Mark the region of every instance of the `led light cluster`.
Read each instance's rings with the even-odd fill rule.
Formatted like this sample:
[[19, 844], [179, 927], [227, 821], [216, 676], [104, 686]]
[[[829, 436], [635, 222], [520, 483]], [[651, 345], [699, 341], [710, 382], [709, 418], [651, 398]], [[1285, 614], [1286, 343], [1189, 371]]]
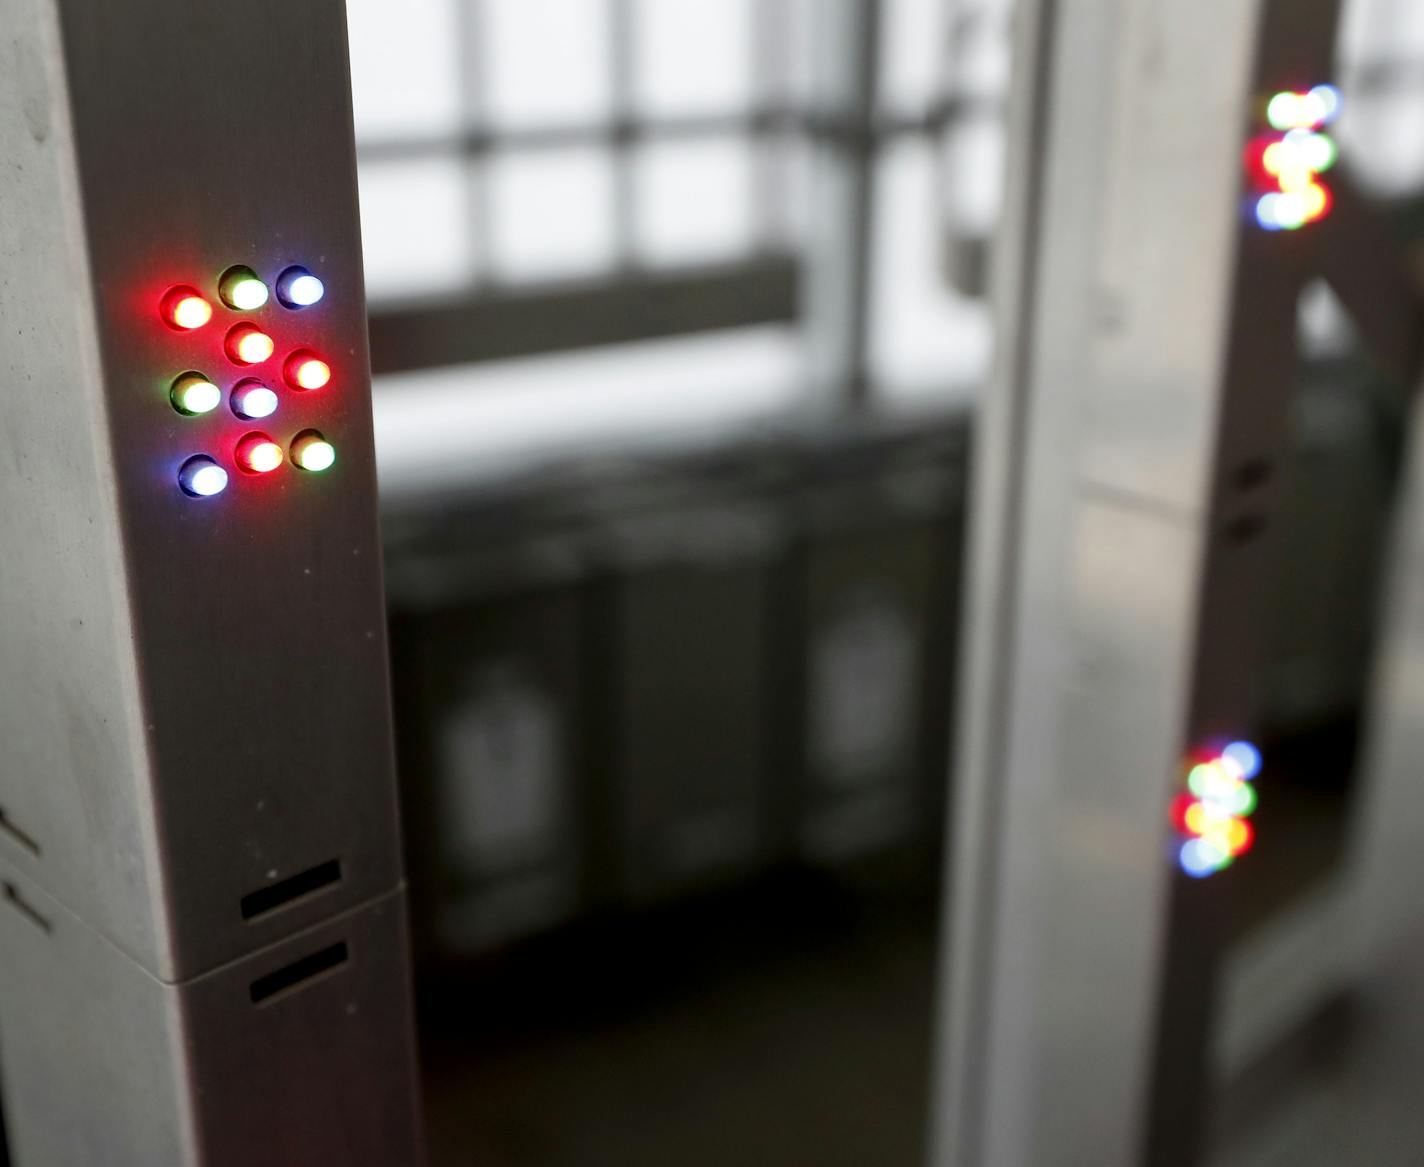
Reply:
[[[324, 389], [333, 378], [332, 366], [317, 352], [306, 346], [294, 347], [278, 358], [278, 344], [268, 327], [242, 318], [221, 327], [218, 362], [229, 377], [211, 375], [213, 370], [188, 369], [170, 380], [168, 395], [172, 409], [188, 419], [216, 413], [224, 400], [223, 383], [230, 378], [227, 400], [231, 415], [244, 423], [272, 417], [281, 411], [283, 391], [301, 395]], [[217, 277], [215, 301], [232, 313], [254, 313], [266, 308], [273, 297], [282, 308], [296, 313], [322, 301], [325, 291], [322, 280], [304, 266], [292, 265], [280, 272], [270, 288], [252, 268], [234, 264]], [[318, 430], [307, 428], [297, 433], [284, 445], [265, 432], [246, 430], [230, 443], [232, 467], [246, 476], [271, 474], [288, 461], [300, 470], [319, 474], [336, 461], [335, 448]], [[159, 301], [159, 315], [170, 330], [194, 335], [214, 321], [215, 305], [197, 286], [185, 284], [170, 288]], [[233, 480], [216, 455], [195, 452], [177, 470], [177, 485], [188, 497], [201, 498], [222, 494]], [[275, 367], [273, 376], [263, 371], [270, 361]]]
[[1319, 177], [1336, 163], [1339, 149], [1324, 128], [1335, 120], [1341, 108], [1341, 94], [1331, 85], [1319, 85], [1305, 92], [1283, 91], [1274, 95], [1266, 105], [1266, 120], [1271, 130], [1255, 138], [1247, 152], [1255, 196], [1254, 214], [1259, 225], [1268, 231], [1292, 231], [1323, 219], [1330, 212], [1333, 201], [1330, 189]]
[[1211, 755], [1194, 761], [1186, 776], [1188, 791], [1175, 798], [1172, 809], [1173, 823], [1179, 834], [1178, 863], [1188, 875], [1201, 878], [1222, 870], [1252, 846], [1255, 834], [1249, 820], [1257, 805], [1257, 794], [1252, 782], [1261, 769], [1261, 752], [1247, 741], [1234, 741]]

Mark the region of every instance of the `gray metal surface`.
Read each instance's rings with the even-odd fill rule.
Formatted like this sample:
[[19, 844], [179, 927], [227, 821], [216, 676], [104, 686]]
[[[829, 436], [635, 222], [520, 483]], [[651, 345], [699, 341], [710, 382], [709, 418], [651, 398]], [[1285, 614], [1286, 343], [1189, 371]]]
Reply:
[[[0, 1039], [8, 1130], [17, 1165], [414, 1162], [417, 1133], [361, 275], [343, 9], [340, 0], [298, 5], [145, 0], [119, 7], [87, 0], [0, 0], [0, 386], [8, 412], [0, 447], [0, 731], [7, 753], [0, 775]], [[326, 281], [326, 299], [300, 313], [271, 304], [243, 317], [268, 329], [278, 345], [274, 358], [239, 372], [222, 355], [222, 336], [239, 317], [217, 298], [218, 273], [243, 262], [271, 284], [284, 265], [301, 262]], [[177, 374], [196, 368], [226, 389], [245, 373], [279, 385], [282, 359], [300, 344], [320, 351], [335, 373], [324, 390], [282, 394], [278, 412], [261, 423], [241, 422], [225, 406], [198, 418], [176, 413], [167, 392]], [[229, 460], [241, 434], [261, 428], [284, 445], [311, 426], [334, 442], [337, 464], [320, 476], [290, 466], [250, 479]], [[205, 330], [179, 334], [159, 320], [159, 300], [172, 284], [195, 284], [217, 309]], [[228, 490], [197, 500], [178, 489], [177, 467], [199, 452], [229, 464]]]
[[1238, 222], [1239, 161], [1254, 36], [1255, 6], [1232, 3], [1121, 5], [1052, 0], [1022, 9], [1007, 237], [1000, 263], [1001, 365], [981, 432], [960, 758], [955, 808], [934, 1161], [951, 1165], [1124, 1164], [1140, 1162], [1154, 1055], [1159, 968], [1170, 900], [1165, 808], [1188, 728], [1198, 629], [1198, 596], [1211, 526], [1217, 419]]
[[[39, 844], [46, 884], [133, 956], [169, 980], [191, 975], [395, 885], [399, 875], [363, 315], [341, 5], [88, 5], [62, 5], [63, 62], [50, 6], [12, 3], [18, 69], [4, 71], [6, 146], [19, 163], [6, 176], [6, 364], [14, 411], [6, 428], [12, 454], [0, 471], [4, 544], [30, 553], [9, 556], [0, 583], [5, 622], [3, 729], [12, 760], [0, 776], [0, 808]], [[336, 374], [325, 391], [287, 398], [264, 427], [282, 442], [312, 424], [335, 442], [339, 460], [325, 476], [302, 476], [290, 466], [263, 480], [235, 480], [219, 499], [192, 500], [175, 487], [177, 465], [200, 450], [223, 455], [249, 426], [225, 411], [184, 419], [167, 404], [166, 385], [185, 367], [236, 380], [219, 350], [228, 312], [199, 334], [177, 336], [160, 323], [155, 305], [170, 283], [205, 283], [238, 261], [270, 279], [288, 262], [306, 262], [327, 281], [327, 299], [299, 315], [272, 305], [253, 317], [270, 327], [282, 353], [301, 342], [328, 354]], [[327, 895], [262, 920], [244, 921], [238, 905], [253, 890], [334, 858], [343, 878]]]
[[[186, 977], [396, 885], [399, 870], [361, 272], [342, 4], [230, 4], [151, 0], [124, 7], [74, 0], [61, 5], [74, 125], [101, 338], [110, 436], [140, 663], [157, 837], [170, 911], [171, 953], [165, 963], [139, 953], [161, 976]], [[170, 283], [210, 281], [233, 263], [247, 263], [270, 281], [289, 262], [309, 265], [327, 283], [324, 301], [297, 314], [271, 304], [252, 317], [271, 329], [280, 355], [301, 343], [330, 355], [333, 382], [320, 392], [284, 396], [280, 411], [258, 428], [221, 417], [181, 418], [168, 406], [161, 387], [184, 366], [230, 370], [219, 352], [223, 327], [176, 338], [155, 319], [154, 304]], [[248, 428], [264, 429], [284, 444], [308, 425], [318, 427], [338, 448], [337, 463], [323, 476], [303, 476], [288, 465], [266, 479], [236, 481], [207, 507], [174, 489], [176, 466], [193, 452], [227, 449]], [[259, 921], [244, 921], [237, 909], [243, 895], [334, 857], [342, 860], [342, 883], [320, 898]]]
[[103, 381], [95, 325], [56, 9], [46, 0], [4, 0], [0, 7], [0, 157], [6, 159], [0, 205], [0, 386], [7, 419], [0, 436], [0, 614], [0, 739], [6, 744], [0, 784], [0, 854], [43, 880], [65, 901], [82, 907], [131, 950], [167, 959], [167, 940], [159, 906], [157, 844], [146, 793], [148, 757], [136, 662], [126, 649], [136, 637], [125, 588], [115, 485], [109, 476]]
[[[12, 1153], [17, 1167], [151, 1167], [184, 1164], [302, 1167], [322, 1163], [392, 1167], [420, 1162], [404, 950], [401, 892], [388, 895], [179, 986], [166, 984], [133, 962], [29, 880], [0, 863], [0, 943], [6, 966], [0, 1013], [6, 1063], [3, 1091]], [[256, 1003], [264, 980], [343, 944], [344, 960]]]

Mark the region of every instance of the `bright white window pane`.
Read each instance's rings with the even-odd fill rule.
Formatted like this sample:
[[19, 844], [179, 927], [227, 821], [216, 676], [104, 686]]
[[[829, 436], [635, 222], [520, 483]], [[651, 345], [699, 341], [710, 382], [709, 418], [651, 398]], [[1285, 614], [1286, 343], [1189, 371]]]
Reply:
[[987, 309], [982, 303], [961, 297], [949, 288], [940, 271], [939, 223], [935, 204], [937, 179], [934, 155], [927, 144], [914, 140], [886, 148], [876, 166], [871, 261], [869, 363], [878, 392], [885, 401], [954, 400], [946, 394], [982, 380], [988, 369], [990, 335]]
[[373, 300], [452, 289], [467, 284], [473, 275], [465, 167], [459, 158], [436, 158], [418, 161], [364, 162], [358, 171], [362, 234], [368, 295]]
[[456, 45], [455, 0], [348, 0], [347, 6], [355, 129], [358, 137], [366, 139], [452, 132], [460, 124], [460, 91]]
[[377, 459], [383, 496], [391, 497], [519, 471], [542, 461], [608, 455], [630, 449], [694, 447], [704, 442], [720, 442], [741, 426], [762, 429], [776, 416], [784, 417], [806, 400], [799, 329], [785, 325], [763, 325], [682, 337], [386, 375], [375, 380], [373, 398]]
[[613, 231], [614, 207], [612, 162], [606, 152], [593, 147], [496, 156], [490, 162], [489, 187], [493, 215], [492, 264], [497, 274], [506, 279], [524, 280], [596, 273], [611, 267], [614, 254]]
[[1416, 74], [1406, 67], [1394, 86], [1368, 90], [1354, 83], [1358, 75], [1374, 66], [1413, 62], [1424, 52], [1424, 7], [1415, 0], [1351, 0], [1345, 5], [1340, 51], [1345, 102], [1338, 127], [1338, 137], [1353, 171], [1371, 192], [1398, 196], [1424, 187], [1424, 93], [1410, 83]]
[[1009, 89], [1012, 58], [1011, 5], [1008, 0], [979, 0], [972, 8], [966, 7], [952, 64], [954, 75], [952, 85], [955, 91], [962, 94], [1005, 98]]
[[635, 98], [642, 113], [654, 117], [747, 109], [753, 102], [753, 30], [754, 6], [751, 0], [634, 0], [635, 58]]
[[636, 205], [638, 209], [637, 240], [640, 258], [652, 265], [665, 265], [727, 258], [750, 251], [753, 241], [752, 175], [753, 151], [749, 139], [730, 136], [678, 142], [657, 142], [646, 145], [635, 156]]
[[913, 113], [923, 111], [940, 91], [945, 56], [947, 48], [946, 7], [942, 0], [888, 0], [883, 9], [883, 21], [880, 48], [880, 102], [896, 112]]
[[484, 0], [483, 41], [487, 112], [496, 127], [584, 124], [608, 119], [610, 107], [610, 44], [607, 0]]
[[998, 223], [1002, 202], [1007, 150], [1006, 129], [1001, 119], [984, 117], [964, 120], [956, 125], [945, 142], [946, 160], [942, 170], [941, 197], [949, 219], [957, 230], [982, 236], [990, 233]]

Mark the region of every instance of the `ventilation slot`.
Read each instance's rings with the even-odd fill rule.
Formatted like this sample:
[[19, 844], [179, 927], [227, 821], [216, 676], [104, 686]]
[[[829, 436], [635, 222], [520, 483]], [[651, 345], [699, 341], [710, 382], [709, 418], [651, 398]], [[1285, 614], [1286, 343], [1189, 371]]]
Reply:
[[340, 860], [331, 860], [243, 897], [241, 901], [241, 915], [244, 920], [254, 920], [314, 895], [338, 883], [342, 877]]
[[254, 1005], [261, 1005], [281, 995], [295, 990], [346, 964], [348, 960], [348, 950], [345, 942], [340, 942], [253, 981], [250, 986], [250, 997]]
[[13, 909], [24, 917], [32, 924], [47, 934], [52, 931], [51, 923], [25, 901], [15, 886], [6, 882], [0, 885], [0, 890], [6, 903]]
[[37, 858], [40, 856], [40, 848], [37, 842], [10, 819], [3, 808], [0, 808], [0, 837], [7, 837]]

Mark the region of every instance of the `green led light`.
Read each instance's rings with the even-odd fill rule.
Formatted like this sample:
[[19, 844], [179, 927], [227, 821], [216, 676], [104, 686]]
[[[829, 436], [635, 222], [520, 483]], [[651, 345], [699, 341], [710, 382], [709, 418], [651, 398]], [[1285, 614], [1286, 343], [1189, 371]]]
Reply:
[[269, 295], [268, 288], [250, 268], [239, 265], [230, 268], [220, 277], [219, 290], [221, 299], [228, 307], [241, 311], [252, 311], [266, 305]]
[[317, 431], [307, 431], [296, 438], [292, 443], [291, 456], [293, 463], [302, 469], [312, 472], [321, 472], [331, 467], [335, 461], [334, 447]]
[[170, 392], [170, 400], [177, 411], [187, 416], [194, 416], [209, 413], [220, 404], [222, 397], [221, 389], [199, 373], [191, 372], [180, 375], [173, 383]]
[[1208, 798], [1214, 789], [1214, 785], [1217, 780], [1217, 770], [1211, 763], [1202, 763], [1192, 767], [1188, 775], [1188, 786], [1192, 793], [1199, 798]]
[[1266, 113], [1268, 123], [1277, 130], [1285, 130], [1293, 128], [1300, 124], [1300, 96], [1293, 92], [1288, 91], [1275, 94], [1268, 103]]
[[1257, 804], [1257, 796], [1254, 788], [1248, 784], [1243, 782], [1233, 791], [1227, 801], [1227, 808], [1232, 815], [1243, 818], [1248, 817], [1254, 812]]

